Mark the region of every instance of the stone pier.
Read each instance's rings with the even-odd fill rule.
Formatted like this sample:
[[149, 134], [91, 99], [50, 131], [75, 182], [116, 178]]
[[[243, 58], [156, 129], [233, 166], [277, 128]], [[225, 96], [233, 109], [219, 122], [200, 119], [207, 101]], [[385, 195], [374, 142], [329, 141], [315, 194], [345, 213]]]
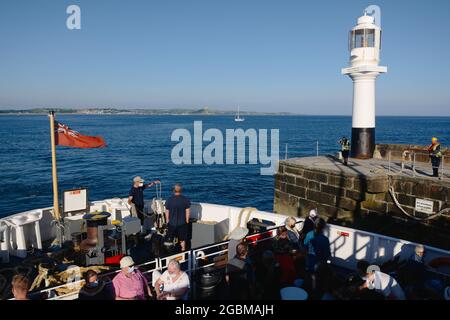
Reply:
[[428, 176], [431, 172], [431, 165], [426, 163], [417, 163], [415, 172], [406, 164], [402, 171], [401, 160], [388, 161], [383, 159], [362, 160], [350, 159], [348, 167], [342, 165], [340, 160], [331, 156], [321, 156], [289, 159], [280, 161], [278, 172], [275, 177], [274, 212], [305, 217], [308, 205], [317, 206], [320, 215], [331, 223], [351, 227], [426, 244], [445, 249], [450, 251], [450, 213], [431, 219], [419, 221], [406, 215], [395, 203], [389, 189], [393, 192], [402, 208], [411, 216], [421, 220], [429, 217], [431, 213], [423, 213], [416, 205], [416, 199], [432, 201], [432, 212], [436, 213], [450, 206], [450, 180], [448, 169], [441, 180]]

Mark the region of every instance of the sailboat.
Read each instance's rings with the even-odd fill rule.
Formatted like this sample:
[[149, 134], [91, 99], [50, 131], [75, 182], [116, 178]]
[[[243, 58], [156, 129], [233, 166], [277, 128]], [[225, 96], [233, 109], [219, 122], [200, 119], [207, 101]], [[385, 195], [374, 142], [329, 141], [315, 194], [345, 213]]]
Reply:
[[235, 118], [235, 122], [241, 122], [245, 121], [245, 119], [240, 117], [240, 113], [239, 110], [240, 112], [240, 107], [238, 106], [237, 116], [236, 114]]

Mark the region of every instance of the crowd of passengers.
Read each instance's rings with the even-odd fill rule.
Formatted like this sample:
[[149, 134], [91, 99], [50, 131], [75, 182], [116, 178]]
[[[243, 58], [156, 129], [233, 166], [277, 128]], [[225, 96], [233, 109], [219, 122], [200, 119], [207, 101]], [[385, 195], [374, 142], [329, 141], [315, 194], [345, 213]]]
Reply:
[[[359, 299], [363, 300], [450, 299], [450, 287], [446, 287], [442, 280], [431, 277], [424, 259], [425, 251], [423, 245], [416, 246], [414, 255], [400, 267], [374, 266], [363, 260], [357, 262], [357, 271], [353, 274], [339, 275], [330, 263], [331, 255], [329, 239], [323, 233], [326, 226], [325, 220], [318, 216], [316, 209], [311, 207], [301, 229], [297, 229], [298, 224], [293, 217], [287, 218], [284, 225], [278, 228], [276, 238], [254, 244], [247, 241], [248, 229], [238, 227], [231, 233], [228, 248], [228, 260], [223, 272], [225, 292], [220, 298], [240, 300], [259, 299], [281, 299], [281, 288], [296, 286], [303, 289], [310, 300], [326, 300]], [[131, 256], [124, 256], [120, 262], [120, 270], [111, 281], [104, 282], [92, 269], [84, 274], [85, 283], [79, 292], [79, 300], [144, 300], [148, 299], [169, 300], [189, 299], [192, 280], [176, 260], [169, 260], [167, 270], [161, 274], [158, 270], [148, 274], [149, 278], [138, 269]], [[28, 278], [17, 274], [12, 281], [12, 291], [17, 300], [27, 299]]]

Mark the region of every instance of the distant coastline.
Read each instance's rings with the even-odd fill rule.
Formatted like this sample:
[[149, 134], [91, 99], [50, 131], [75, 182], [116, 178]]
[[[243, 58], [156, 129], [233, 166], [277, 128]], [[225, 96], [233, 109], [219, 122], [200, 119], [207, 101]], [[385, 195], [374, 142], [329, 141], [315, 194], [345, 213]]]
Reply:
[[[54, 111], [58, 114], [77, 115], [235, 115], [234, 111], [209, 110], [209, 108], [193, 109], [128, 109], [106, 108], [92, 108], [82, 109], [60, 108], [35, 108], [31, 109], [10, 109], [0, 110], [0, 115], [44, 115], [49, 113], [49, 111]], [[240, 111], [241, 115], [300, 115], [295, 113], [285, 112], [250, 112]]]

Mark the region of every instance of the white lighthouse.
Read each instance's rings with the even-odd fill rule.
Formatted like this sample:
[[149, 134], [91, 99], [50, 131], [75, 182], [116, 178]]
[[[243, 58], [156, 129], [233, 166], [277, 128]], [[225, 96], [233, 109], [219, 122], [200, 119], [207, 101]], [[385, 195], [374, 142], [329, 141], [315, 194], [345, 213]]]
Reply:
[[387, 67], [379, 66], [381, 43], [381, 31], [380, 27], [374, 24], [374, 17], [365, 15], [357, 19], [357, 25], [350, 31], [349, 40], [350, 60], [349, 67], [342, 69], [342, 74], [347, 75], [353, 80], [353, 106], [352, 127], [351, 150], [351, 156], [355, 158], [365, 159], [372, 158], [375, 146], [375, 82], [378, 75], [387, 72]]

